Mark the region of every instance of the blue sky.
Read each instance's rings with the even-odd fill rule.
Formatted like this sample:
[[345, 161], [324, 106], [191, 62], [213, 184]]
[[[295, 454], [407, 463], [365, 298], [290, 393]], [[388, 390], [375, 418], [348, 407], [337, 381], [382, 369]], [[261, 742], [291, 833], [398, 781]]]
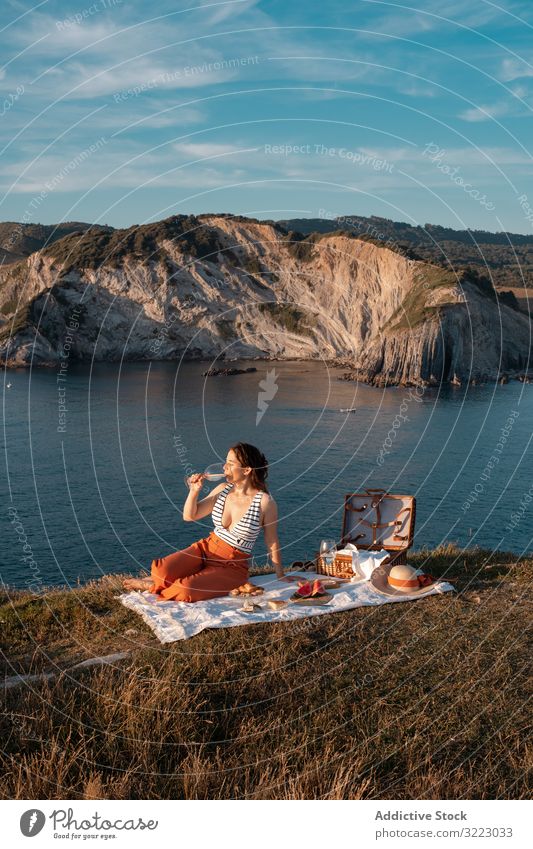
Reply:
[[2, 151], [0, 220], [55, 222], [81, 220], [127, 227], [180, 213], [229, 212], [264, 218], [376, 215], [412, 223], [533, 233], [528, 204], [533, 207], [532, 153], [533, 61], [533, 4], [531, 0], [390, 2], [363, 0], [293, 3], [240, 0], [212, 3], [115, 0], [25, 3], [3, 0], [0, 143]]

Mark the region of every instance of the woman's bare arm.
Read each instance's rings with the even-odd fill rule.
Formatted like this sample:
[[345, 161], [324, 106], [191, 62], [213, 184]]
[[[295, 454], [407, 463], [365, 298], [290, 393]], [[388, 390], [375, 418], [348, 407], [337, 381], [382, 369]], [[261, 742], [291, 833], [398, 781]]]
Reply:
[[199, 486], [192, 485], [183, 508], [183, 517], [184, 521], [195, 521], [203, 518], [211, 513], [218, 495], [224, 488], [228, 484], [222, 483], [218, 485], [204, 498], [200, 502], [197, 501], [201, 487], [201, 481]]
[[263, 519], [263, 523], [265, 543], [270, 557], [274, 565], [276, 573], [276, 577], [280, 579], [284, 577], [279, 539], [277, 527], [278, 517], [278, 512], [276, 503], [273, 498], [269, 497], [267, 503], [264, 509]]

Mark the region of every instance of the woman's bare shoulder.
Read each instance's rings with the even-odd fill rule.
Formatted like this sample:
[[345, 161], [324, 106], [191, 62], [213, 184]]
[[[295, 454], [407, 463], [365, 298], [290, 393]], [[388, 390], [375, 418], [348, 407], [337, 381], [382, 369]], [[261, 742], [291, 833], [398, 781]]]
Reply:
[[271, 494], [267, 492], [263, 492], [261, 500], [261, 509], [264, 511], [270, 508], [271, 509], [276, 507], [276, 503], [274, 499]]

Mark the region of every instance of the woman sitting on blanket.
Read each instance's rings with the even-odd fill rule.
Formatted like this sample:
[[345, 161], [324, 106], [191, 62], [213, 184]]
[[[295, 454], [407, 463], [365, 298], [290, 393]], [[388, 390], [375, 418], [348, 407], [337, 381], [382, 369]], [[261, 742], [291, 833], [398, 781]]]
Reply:
[[124, 589], [142, 589], [158, 594], [161, 600], [173, 600], [185, 602], [202, 601], [226, 595], [247, 581], [251, 552], [262, 527], [268, 552], [276, 570], [276, 577], [281, 580], [291, 580], [284, 577], [277, 528], [277, 507], [267, 488], [268, 462], [258, 448], [246, 443], [237, 443], [228, 451], [224, 468], [226, 483], [219, 484], [204, 498], [198, 502], [198, 497], [205, 478], [205, 474], [194, 474], [189, 480], [190, 490], [183, 509], [184, 521], [197, 521], [212, 513], [214, 529], [208, 536], [177, 552], [151, 561], [151, 578], [139, 579], [132, 578], [124, 581]]

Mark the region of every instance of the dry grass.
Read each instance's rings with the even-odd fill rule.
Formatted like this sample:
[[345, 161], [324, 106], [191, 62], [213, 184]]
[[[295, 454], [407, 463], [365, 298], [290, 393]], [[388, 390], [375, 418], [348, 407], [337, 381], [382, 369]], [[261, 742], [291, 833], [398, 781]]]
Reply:
[[50, 681], [7, 690], [2, 717], [4, 743], [2, 794], [3, 798], [121, 798], [397, 799], [525, 798], [528, 793], [528, 635], [530, 620], [526, 597], [533, 570], [533, 560], [517, 562], [514, 556], [472, 550], [467, 554], [450, 545], [412, 558], [434, 574], [455, 576], [458, 593], [431, 597], [412, 603], [361, 609], [295, 623], [260, 625], [205, 632], [188, 641], [162, 646], [138, 617], [115, 601], [119, 579], [108, 577], [73, 591], [54, 590], [37, 599], [22, 592], [5, 593], [1, 610], [7, 674], [64, 668], [85, 657], [131, 649], [131, 659], [114, 666], [61, 674]]
[[530, 315], [533, 311], [533, 293], [531, 288], [523, 287], [505, 287], [505, 291], [510, 291], [517, 299], [520, 310], [527, 315]]

